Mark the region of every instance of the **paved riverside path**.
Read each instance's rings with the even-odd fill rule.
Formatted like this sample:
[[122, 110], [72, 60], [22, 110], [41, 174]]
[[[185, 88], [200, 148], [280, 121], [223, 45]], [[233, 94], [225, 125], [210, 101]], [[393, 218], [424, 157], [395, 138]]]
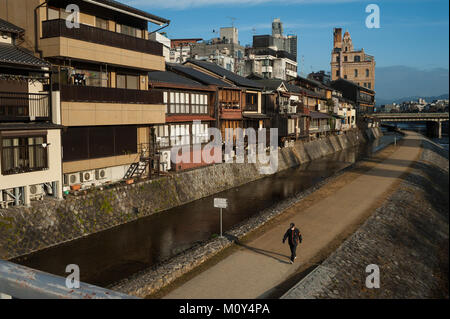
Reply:
[[[214, 299], [218, 298], [227, 299], [252, 299], [262, 296], [273, 288], [287, 279], [301, 267], [305, 267], [322, 251], [328, 247], [350, 228], [363, 222], [382, 202], [387, 196], [386, 192], [397, 184], [409, 167], [420, 155], [422, 138], [418, 133], [408, 132], [405, 138], [387, 158], [377, 163], [369, 170], [362, 173], [348, 183], [318, 200], [305, 209], [300, 209], [301, 201], [287, 209], [289, 218], [273, 226], [259, 236], [242, 246], [238, 250], [169, 293], [163, 298], [178, 299]], [[289, 263], [290, 252], [288, 244], [282, 244], [282, 237], [292, 221], [299, 227], [303, 236], [303, 243], [297, 248], [297, 259], [293, 265]]]

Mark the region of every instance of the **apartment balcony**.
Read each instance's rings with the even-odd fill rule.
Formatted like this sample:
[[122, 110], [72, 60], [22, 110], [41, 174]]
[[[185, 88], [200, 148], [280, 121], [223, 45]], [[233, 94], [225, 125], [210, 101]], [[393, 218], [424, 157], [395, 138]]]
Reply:
[[94, 61], [113, 65], [124, 66], [148, 70], [164, 70], [163, 45], [155, 41], [138, 38], [82, 24], [77, 28], [67, 28], [65, 20], [50, 20], [42, 22], [42, 37], [40, 40], [40, 47], [44, 57], [64, 57], [88, 61]]
[[24, 93], [0, 92], [0, 122], [22, 122], [43, 121], [47, 121], [51, 120], [51, 116], [49, 99], [49, 95], [44, 93], [41, 94], [37, 93]]
[[66, 85], [61, 85], [60, 89], [62, 124], [66, 126], [124, 125], [155, 124], [165, 123], [165, 106], [163, 103], [163, 95], [162, 91], [152, 91], [97, 87]]

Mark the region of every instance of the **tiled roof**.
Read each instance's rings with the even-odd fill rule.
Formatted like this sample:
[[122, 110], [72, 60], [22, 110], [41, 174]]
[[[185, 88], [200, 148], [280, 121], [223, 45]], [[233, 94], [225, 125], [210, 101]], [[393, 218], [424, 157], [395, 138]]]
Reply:
[[261, 89], [263, 88], [259, 83], [238, 75], [219, 66], [213, 63], [207, 61], [203, 61], [191, 59], [184, 63], [191, 63], [203, 68], [220, 76], [223, 77], [237, 85], [242, 87], [257, 88]]
[[201, 87], [205, 87], [201, 83], [180, 75], [173, 72], [167, 71], [156, 71], [152, 72], [148, 72], [150, 73], [148, 74], [150, 82], [166, 83], [179, 84], [190, 86]]
[[260, 80], [254, 81], [260, 83], [265, 89], [274, 90], [278, 89], [279, 85], [280, 86], [283, 82], [288, 92], [295, 93], [302, 93], [301, 89], [298, 86], [290, 84], [280, 79], [264, 79]]
[[202, 83], [206, 85], [215, 85], [221, 87], [231, 87], [233, 86], [229, 84], [214, 77], [208, 75], [204, 73], [189, 67], [184, 66], [179, 64], [175, 64], [167, 63], [167, 68], [181, 74], [185, 75], [194, 80]]
[[52, 65], [45, 61], [40, 59], [36, 57], [31, 53], [22, 48], [9, 44], [0, 44], [0, 62], [4, 63], [22, 65], [38, 67], [49, 67]]
[[165, 19], [160, 17], [146, 12], [135, 8], [114, 0], [96, 0], [97, 2], [112, 6], [113, 7], [139, 15], [140, 15], [146, 18], [160, 22], [162, 24], [166, 23], [170, 23], [170, 20]]
[[328, 119], [333, 117], [328, 114], [320, 112], [311, 111], [310, 114], [311, 118], [316, 119]]
[[202, 115], [197, 114], [193, 115], [170, 115], [166, 116], [166, 121], [167, 123], [172, 122], [191, 122], [195, 120], [200, 121], [215, 121], [215, 118], [212, 117], [207, 115]]
[[2, 19], [0, 19], [0, 31], [7, 32], [15, 33], [16, 34], [24, 33], [24, 29], [21, 28], [9, 22]]

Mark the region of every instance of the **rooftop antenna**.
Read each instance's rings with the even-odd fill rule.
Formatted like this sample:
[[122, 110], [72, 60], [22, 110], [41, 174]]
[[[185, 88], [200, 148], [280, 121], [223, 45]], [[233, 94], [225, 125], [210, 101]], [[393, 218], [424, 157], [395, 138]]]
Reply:
[[228, 17], [231, 21], [231, 22], [233, 29], [235, 25], [235, 21], [238, 19], [234, 17]]

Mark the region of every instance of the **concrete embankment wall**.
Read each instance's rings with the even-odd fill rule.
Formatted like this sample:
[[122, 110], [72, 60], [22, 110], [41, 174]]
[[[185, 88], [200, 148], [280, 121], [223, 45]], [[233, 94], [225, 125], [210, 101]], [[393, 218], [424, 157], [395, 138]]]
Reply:
[[[69, 196], [63, 201], [48, 200], [33, 203], [31, 207], [16, 207], [0, 210], [0, 258], [9, 259], [72, 240], [172, 208], [265, 177], [259, 173], [261, 164], [220, 164], [181, 173], [151, 181], [145, 181], [130, 185], [123, 185], [101, 191], [96, 189], [83, 196]], [[331, 154], [381, 136], [380, 128], [372, 128], [363, 133], [358, 130], [349, 131], [345, 134], [320, 139], [308, 142], [297, 142], [291, 147], [284, 148], [279, 151], [279, 171], [287, 169]]]
[[[403, 181], [384, 203], [341, 247], [312, 272], [282, 297], [286, 299], [343, 298], [347, 299], [374, 298], [390, 299], [405, 298], [449, 298], [448, 276], [449, 264], [449, 153], [440, 146], [423, 137], [421, 157], [411, 166], [411, 171], [403, 177]], [[366, 288], [366, 279], [373, 271], [366, 273], [366, 267], [373, 264], [379, 266], [380, 288], [370, 289]]]

